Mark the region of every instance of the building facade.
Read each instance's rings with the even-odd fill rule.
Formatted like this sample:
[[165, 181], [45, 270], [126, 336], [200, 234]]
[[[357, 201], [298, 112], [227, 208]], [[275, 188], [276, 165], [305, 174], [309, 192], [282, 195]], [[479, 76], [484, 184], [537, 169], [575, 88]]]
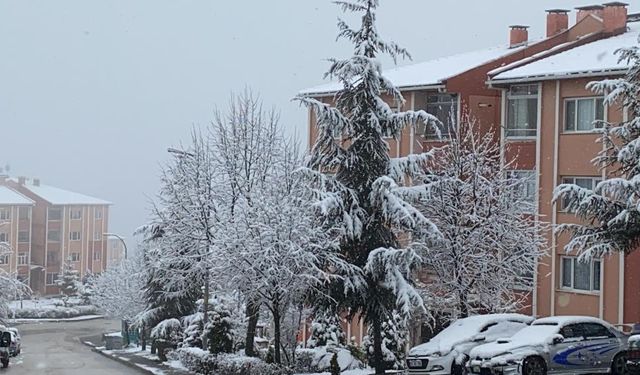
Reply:
[[[388, 138], [391, 156], [398, 157], [425, 151], [446, 141], [449, 126], [454, 126], [466, 115], [475, 120], [483, 131], [492, 131], [503, 146], [505, 160], [515, 160], [515, 172], [530, 179], [524, 192], [536, 207], [535, 214], [542, 221], [556, 224], [576, 221], [575, 217], [563, 208], [562, 202], [552, 203], [553, 191], [560, 183], [573, 183], [590, 188], [608, 174], [592, 165], [591, 160], [601, 150], [594, 120], [620, 121], [628, 115], [619, 106], [604, 107], [603, 99], [586, 88], [588, 82], [605, 78], [617, 78], [626, 72], [627, 67], [617, 61], [614, 51], [619, 48], [637, 45], [640, 26], [640, 14], [629, 14], [627, 4], [618, 2], [577, 8], [573, 25], [569, 26], [569, 10], [553, 9], [546, 11], [546, 37], [538, 41], [528, 41], [528, 27], [520, 25], [510, 26], [508, 46], [455, 55], [393, 69], [384, 73], [402, 92], [407, 102], [400, 109], [424, 110], [437, 116], [444, 124], [442, 141], [423, 128], [405, 129], [399, 138]], [[592, 260], [586, 263], [578, 262], [575, 254], [566, 254], [563, 249], [568, 238], [549, 233], [550, 255], [539, 261], [529, 305], [523, 312], [539, 316], [579, 314], [600, 317], [614, 324], [640, 322], [640, 288], [635, 276], [640, 270], [640, 252]], [[304, 90], [300, 93], [331, 104], [339, 85], [332, 83]], [[317, 136], [314, 114], [309, 112], [309, 146], [313, 145]], [[345, 331], [357, 324], [345, 323]], [[340, 134], [335, 134], [336, 140], [340, 143]]]
[[[5, 176], [0, 181], [0, 189], [12, 192], [23, 197], [30, 202], [28, 213], [26, 208], [17, 209], [15, 217], [17, 228], [16, 242], [12, 244], [10, 253], [5, 255], [11, 265], [16, 264], [16, 268], [8, 268], [9, 272], [16, 272], [18, 278], [25, 280], [34, 292], [42, 295], [59, 294], [59, 289], [54, 283], [62, 272], [65, 262], [79, 272], [82, 279], [91, 273], [100, 273], [106, 268], [107, 258], [107, 239], [102, 235], [108, 232], [109, 202], [100, 199], [42, 184], [38, 179], [10, 178]], [[0, 198], [0, 208], [4, 203]]]

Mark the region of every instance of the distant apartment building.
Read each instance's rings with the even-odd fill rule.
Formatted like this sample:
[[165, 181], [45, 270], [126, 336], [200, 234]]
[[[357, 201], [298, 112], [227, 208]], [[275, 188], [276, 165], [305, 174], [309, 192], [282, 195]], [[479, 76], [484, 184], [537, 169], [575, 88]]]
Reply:
[[[17, 273], [17, 277], [26, 281], [33, 291], [45, 295], [59, 293], [59, 288], [55, 285], [55, 281], [62, 271], [64, 263], [68, 262], [83, 278], [90, 273], [99, 273], [105, 270], [107, 262], [107, 239], [102, 235], [108, 232], [109, 202], [97, 198], [42, 184], [38, 179], [14, 178], [3, 176], [0, 181], [0, 198], [0, 207], [12, 212], [13, 216], [9, 216], [11, 230], [8, 235], [11, 240], [10, 252], [0, 257], [0, 261], [6, 261], [10, 266], [1, 265], [5, 270]], [[4, 232], [0, 226], [0, 233]]]
[[[577, 8], [574, 25], [569, 25], [569, 9], [551, 9], [546, 11], [546, 36], [541, 40], [529, 41], [527, 25], [510, 26], [508, 45], [441, 58], [391, 69], [383, 74], [401, 90], [406, 102], [403, 106], [388, 99], [390, 105], [401, 110], [424, 110], [441, 119], [443, 139], [437, 139], [434, 132], [424, 128], [405, 129], [399, 138], [387, 138], [391, 156], [398, 157], [426, 151], [445, 142], [450, 131], [466, 113], [476, 120], [482, 131], [493, 131], [505, 150], [504, 159], [516, 160], [514, 172], [530, 180], [523, 192], [536, 208], [534, 213], [540, 220], [556, 224], [577, 221], [575, 217], [565, 209], [562, 203], [552, 204], [552, 192], [560, 183], [573, 183], [590, 188], [607, 176], [608, 171], [600, 171], [589, 162], [603, 147], [596, 143], [597, 136], [594, 120], [618, 121], [630, 115], [618, 106], [604, 107], [603, 98], [584, 88], [589, 81], [619, 77], [629, 69], [613, 53], [619, 48], [637, 45], [640, 32], [640, 14], [629, 14], [626, 3], [610, 2]], [[581, 314], [603, 318], [614, 324], [640, 322], [640, 288], [636, 275], [640, 270], [640, 251], [593, 260], [588, 263], [577, 262], [575, 254], [566, 254], [562, 247], [568, 242], [566, 237], [549, 234], [550, 254], [539, 261], [529, 305], [523, 312], [539, 316]], [[334, 93], [342, 87], [334, 82], [301, 91], [331, 105]], [[317, 136], [314, 113], [309, 111], [309, 144], [313, 145]], [[345, 331], [356, 332], [358, 342], [364, 333], [360, 323], [345, 322]], [[335, 134], [337, 142], [341, 142], [341, 134]]]

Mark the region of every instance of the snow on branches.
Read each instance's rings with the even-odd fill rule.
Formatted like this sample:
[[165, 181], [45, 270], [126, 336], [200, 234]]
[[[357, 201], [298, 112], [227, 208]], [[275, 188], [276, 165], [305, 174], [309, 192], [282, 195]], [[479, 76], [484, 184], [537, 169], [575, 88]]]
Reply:
[[572, 238], [565, 247], [566, 252], [577, 252], [583, 258], [599, 257], [616, 252], [629, 252], [635, 250], [640, 243], [640, 46], [635, 46], [615, 51], [619, 56], [619, 62], [628, 64], [629, 68], [625, 76], [621, 78], [590, 82], [586, 87], [597, 94], [604, 95], [604, 104], [609, 107], [616, 107], [626, 114], [621, 122], [617, 123], [598, 121], [601, 128], [600, 142], [604, 149], [591, 161], [609, 176], [603, 181], [597, 184], [593, 190], [584, 188], [571, 184], [563, 184], [557, 187], [554, 194], [554, 202], [561, 202], [583, 222], [574, 224], [563, 224], [557, 227], [556, 233], [569, 232]]

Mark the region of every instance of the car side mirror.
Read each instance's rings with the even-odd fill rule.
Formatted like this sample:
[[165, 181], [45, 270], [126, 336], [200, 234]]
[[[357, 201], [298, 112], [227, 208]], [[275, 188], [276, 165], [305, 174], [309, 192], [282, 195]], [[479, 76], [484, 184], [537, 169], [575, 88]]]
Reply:
[[556, 336], [554, 337], [553, 338], [552, 343], [555, 345], [559, 344], [563, 342], [564, 342], [564, 338], [561, 336]]

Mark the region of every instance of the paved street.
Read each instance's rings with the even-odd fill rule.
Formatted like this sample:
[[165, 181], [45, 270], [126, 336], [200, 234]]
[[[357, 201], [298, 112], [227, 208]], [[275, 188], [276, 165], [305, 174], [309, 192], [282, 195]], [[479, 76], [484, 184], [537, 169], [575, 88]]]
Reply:
[[72, 375], [140, 374], [141, 373], [91, 351], [89, 347], [81, 344], [78, 338], [95, 335], [107, 330], [117, 330], [120, 326], [119, 321], [97, 320], [78, 322], [28, 324], [18, 325], [22, 336], [22, 355], [11, 359], [10, 367], [6, 370], [0, 370], [0, 373], [15, 374]]

